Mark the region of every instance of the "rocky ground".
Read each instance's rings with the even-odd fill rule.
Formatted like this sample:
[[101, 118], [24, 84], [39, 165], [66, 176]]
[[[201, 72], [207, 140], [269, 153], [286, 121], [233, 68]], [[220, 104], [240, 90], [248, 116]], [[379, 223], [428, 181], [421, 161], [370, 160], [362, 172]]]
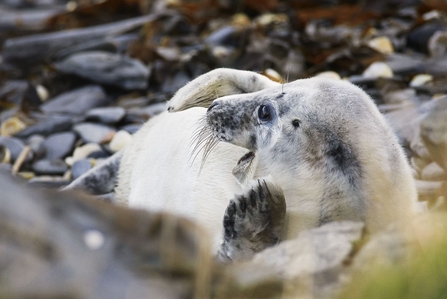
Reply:
[[[125, 146], [143, 123], [166, 108], [165, 103], [177, 89], [193, 78], [217, 67], [227, 67], [257, 71], [275, 80], [289, 81], [322, 73], [347, 80], [364, 88], [387, 117], [396, 131], [412, 165], [422, 209], [441, 211], [445, 209], [445, 186], [447, 162], [447, 3], [443, 1], [335, 1], [300, 1], [152, 0], [78, 0], [4, 0], [0, 5], [0, 169], [24, 180], [18, 188], [6, 176], [2, 176], [2, 207], [10, 207], [8, 200], [19, 198], [41, 203], [43, 207], [37, 216], [47, 226], [70, 226], [49, 220], [58, 208], [44, 195], [30, 193], [25, 185], [54, 189], [64, 186]], [[195, 274], [206, 270], [189, 268], [180, 274], [166, 262], [153, 272], [134, 268], [136, 259], [129, 262], [126, 258], [150, 259], [152, 255], [141, 241], [127, 240], [124, 234], [116, 234], [116, 227], [126, 226], [110, 215], [128, 213], [112, 209], [107, 216], [81, 212], [92, 221], [91, 227], [81, 227], [71, 238], [81, 238], [87, 246], [76, 251], [76, 242], [64, 249], [56, 237], [47, 237], [45, 242], [30, 241], [29, 234], [39, 236], [44, 230], [34, 232], [20, 226], [2, 231], [4, 249], [21, 248], [25, 255], [0, 250], [0, 297], [25, 298], [34, 292], [43, 298], [55, 297], [74, 298], [113, 298], [102, 288], [116, 283], [116, 277], [125, 277], [137, 295], [148, 290], [140, 279], [157, 276], [154, 284], [162, 289], [159, 298], [199, 296]], [[262, 261], [274, 261], [281, 249], [260, 256], [254, 264], [216, 271], [217, 283], [205, 293], [213, 297], [237, 296], [244, 298], [260, 292], [272, 297], [285, 292], [293, 297], [303, 289], [314, 296], [331, 296], [348, 275], [353, 256], [365, 241], [362, 237], [361, 224], [338, 224], [308, 232], [295, 241], [298, 245], [282, 245], [289, 254], [277, 261], [273, 276], [253, 275], [255, 266], [272, 270], [273, 266]], [[117, 264], [110, 269], [122, 274], [111, 278], [97, 268], [87, 277], [104, 280], [104, 285], [86, 286], [85, 293], [77, 289], [85, 270], [74, 260], [60, 268], [47, 266], [57, 258], [47, 256], [46, 248], [52, 248], [66, 256], [83, 256], [89, 252], [89, 235], [104, 241], [98, 231], [114, 237], [114, 247], [134, 245], [125, 253], [101, 251]], [[43, 288], [32, 276], [22, 284], [16, 278], [38, 264], [48, 276], [48, 288]], [[0, 208], [0, 226], [11, 226], [4, 219], [16, 219], [18, 211]], [[317, 270], [298, 261], [305, 255], [327, 262]], [[335, 250], [306, 252], [308, 239]], [[73, 280], [54, 274], [74, 268], [81, 277]], [[181, 286], [166, 293], [174, 276]], [[7, 264], [7, 253], [23, 263]], [[286, 250], [287, 246], [305, 249], [295, 252]], [[159, 235], [149, 235], [150, 240], [158, 240]], [[74, 218], [73, 227], [82, 226]], [[303, 287], [296, 287], [297, 276]], [[32, 287], [21, 293], [25, 284]], [[209, 269], [221, 268], [211, 263]], [[296, 265], [286, 271], [286, 264]], [[184, 259], [192, 261], [193, 253]]]

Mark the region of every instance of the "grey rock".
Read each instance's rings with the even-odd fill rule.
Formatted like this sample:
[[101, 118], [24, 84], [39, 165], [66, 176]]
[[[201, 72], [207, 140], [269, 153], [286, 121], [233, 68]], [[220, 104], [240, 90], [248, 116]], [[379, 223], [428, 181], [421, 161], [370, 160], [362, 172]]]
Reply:
[[0, 172], [9, 173], [10, 173], [12, 169], [12, 165], [8, 163], [0, 163]]
[[104, 141], [108, 137], [116, 131], [113, 128], [105, 125], [93, 123], [81, 123], [74, 126], [73, 130], [78, 133], [84, 142], [89, 143], [100, 143]]
[[422, 180], [433, 181], [440, 181], [445, 180], [445, 173], [444, 169], [440, 167], [437, 163], [433, 162], [429, 164], [422, 170], [421, 174], [421, 178]]
[[60, 159], [65, 157], [73, 151], [76, 139], [76, 135], [71, 132], [65, 132], [61, 133], [51, 134], [42, 144], [45, 150], [45, 159]]
[[142, 124], [129, 124], [131, 125], [127, 125], [120, 128], [122, 130], [129, 132], [131, 134], [133, 134], [137, 132], [142, 126]]
[[395, 53], [393, 54], [387, 55], [387, 59], [386, 63], [392, 70], [394, 74], [404, 75], [415, 74], [424, 72], [424, 66], [425, 62], [422, 56], [420, 57], [416, 56], [412, 56]]
[[12, 137], [6, 137], [0, 136], [0, 145], [2, 145], [9, 149], [11, 156], [12, 160], [15, 161], [24, 148], [25, 147], [25, 143], [19, 139]]
[[447, 170], [447, 155], [445, 154], [447, 151], [447, 96], [436, 100], [431, 108], [421, 121], [420, 128], [420, 135], [423, 141], [434, 161], [443, 168]]
[[103, 150], [99, 150], [101, 151], [95, 151], [87, 155], [88, 158], [99, 159], [107, 158], [111, 156], [110, 152]]
[[106, 107], [104, 108], [99, 108], [93, 109], [88, 111], [86, 115], [86, 120], [89, 121], [98, 121], [105, 124], [114, 124], [120, 121], [125, 116], [126, 112], [124, 108], [120, 107]]
[[136, 108], [131, 108], [127, 111], [127, 115], [126, 118], [129, 117], [140, 117], [144, 119], [148, 119], [154, 116], [163, 112], [167, 110], [166, 102], [162, 102], [164, 103], [159, 103], [150, 105], [148, 106]]
[[63, 73], [74, 74], [91, 80], [95, 82], [117, 86], [128, 90], [139, 89], [143, 89], [147, 88], [149, 75], [149, 69], [138, 60], [122, 55], [96, 51], [90, 51], [71, 55], [61, 62], [56, 64], [56, 68]]
[[59, 188], [67, 186], [70, 182], [69, 180], [62, 177], [54, 176], [38, 176], [31, 178], [28, 182], [29, 185], [34, 187], [50, 189], [59, 189]]
[[28, 82], [24, 80], [6, 80], [1, 84], [0, 91], [0, 97], [1, 99], [13, 104], [17, 105], [21, 105], [24, 96], [28, 88]]
[[68, 116], [55, 115], [47, 119], [36, 124], [26, 128], [14, 135], [21, 138], [26, 138], [32, 135], [37, 134], [47, 136], [54, 133], [66, 131], [70, 130], [72, 126], [72, 118]]
[[46, 113], [55, 113], [74, 114], [78, 115], [86, 113], [90, 109], [106, 105], [110, 103], [104, 91], [100, 86], [95, 85], [87, 86], [63, 93], [41, 105], [40, 109]]
[[55, 175], [61, 175], [65, 173], [68, 169], [68, 167], [65, 162], [60, 159], [43, 159], [34, 163], [32, 167], [34, 172], [38, 174]]
[[92, 168], [92, 165], [89, 159], [83, 159], [76, 161], [72, 166], [71, 171], [72, 169], [72, 177], [74, 181], [76, 179], [86, 172]]
[[67, 49], [87, 43], [97, 42], [112, 37], [117, 36], [128, 31], [139, 27], [149, 21], [155, 19], [154, 14], [140, 17], [133, 18], [113, 23], [80, 29], [67, 30], [50, 33], [38, 34], [29, 36], [7, 39], [3, 45], [3, 56], [5, 61], [24, 64], [33, 63], [38, 63], [46, 59], [58, 56], [67, 51]]
[[45, 153], [45, 148], [43, 144], [44, 144], [45, 138], [41, 135], [32, 135], [27, 139], [27, 143], [31, 148], [36, 158], [38, 158], [42, 157]]

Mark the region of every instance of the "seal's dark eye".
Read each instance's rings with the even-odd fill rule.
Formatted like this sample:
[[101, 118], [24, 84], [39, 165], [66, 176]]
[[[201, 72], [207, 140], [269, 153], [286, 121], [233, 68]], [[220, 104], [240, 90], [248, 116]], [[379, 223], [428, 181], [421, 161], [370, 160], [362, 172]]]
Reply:
[[300, 127], [301, 121], [297, 119], [295, 119], [292, 121], [292, 125], [296, 128]]
[[271, 120], [272, 120], [274, 112], [273, 113], [273, 108], [271, 105], [267, 104], [268, 105], [263, 105], [259, 106], [258, 112], [258, 116], [259, 120], [264, 121], [262, 122], [267, 122]]

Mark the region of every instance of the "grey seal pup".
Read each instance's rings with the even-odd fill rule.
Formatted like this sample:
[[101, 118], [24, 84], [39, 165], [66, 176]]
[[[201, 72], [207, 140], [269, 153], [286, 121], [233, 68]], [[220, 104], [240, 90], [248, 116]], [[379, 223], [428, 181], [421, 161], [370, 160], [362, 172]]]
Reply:
[[367, 230], [373, 233], [396, 221], [403, 221], [414, 214], [417, 197], [417, 193], [408, 162], [393, 131], [372, 100], [363, 90], [346, 81], [315, 77], [282, 84], [272, 81], [256, 73], [229, 69], [216, 69], [192, 81], [178, 91], [168, 104], [170, 113], [163, 113], [145, 124], [135, 135], [132, 144], [123, 152], [115, 197], [128, 206], [179, 214], [196, 222], [206, 229], [213, 240], [214, 249], [222, 258], [231, 260], [244, 258], [283, 239], [295, 237], [302, 230], [318, 226], [331, 221], [342, 220], [364, 221]]

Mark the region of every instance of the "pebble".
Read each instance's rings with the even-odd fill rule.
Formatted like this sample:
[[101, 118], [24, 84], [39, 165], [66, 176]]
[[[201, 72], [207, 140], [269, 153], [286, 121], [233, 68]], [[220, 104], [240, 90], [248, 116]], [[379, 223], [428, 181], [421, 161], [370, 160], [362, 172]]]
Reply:
[[44, 102], [48, 100], [49, 98], [49, 93], [47, 88], [42, 85], [38, 85], [37, 84], [36, 89], [37, 94], [42, 102]]
[[447, 51], [447, 32], [445, 31], [436, 31], [430, 38], [427, 45], [430, 56], [435, 58], [439, 58], [444, 57]]
[[31, 185], [35, 187], [55, 189], [63, 187], [69, 184], [71, 181], [67, 179], [62, 177], [56, 176], [37, 176], [32, 178], [27, 182]]
[[381, 78], [379, 77], [385, 78], [389, 78], [393, 77], [393, 72], [389, 66], [386, 63], [382, 62], [374, 62], [363, 72], [362, 76], [366, 78]]
[[32, 168], [34, 172], [38, 174], [55, 175], [61, 175], [65, 173], [68, 169], [68, 167], [66, 163], [60, 159], [45, 159], [35, 162], [32, 166]]
[[96, 108], [88, 111], [86, 115], [86, 120], [89, 121], [98, 121], [105, 124], [114, 124], [122, 120], [126, 113], [125, 109], [121, 107], [106, 107], [104, 108]]
[[433, 80], [433, 76], [428, 74], [419, 74], [415, 76], [414, 76], [409, 85], [412, 87], [416, 87], [424, 85], [429, 82]]
[[46, 113], [54, 113], [75, 114], [79, 115], [84, 114], [89, 110], [96, 107], [104, 106], [110, 104], [110, 102], [101, 86], [94, 85], [90, 85], [73, 90], [63, 93], [56, 97], [48, 101], [41, 105], [40, 109]]
[[110, 150], [113, 152], [117, 152], [122, 149], [132, 141], [132, 135], [127, 132], [128, 131], [120, 130], [114, 136], [109, 145]]
[[10, 173], [12, 170], [12, 165], [9, 163], [0, 163], [0, 170], [1, 172], [5, 172]]
[[19, 118], [18, 118], [14, 116], [10, 118], [3, 122], [2, 123], [0, 127], [0, 135], [3, 136], [12, 136], [27, 127], [26, 126]]
[[10, 152], [12, 161], [15, 161], [24, 148], [25, 147], [25, 143], [19, 139], [12, 137], [0, 137], [0, 145], [5, 146]]
[[56, 69], [64, 73], [73, 74], [89, 79], [95, 82], [117, 86], [128, 90], [141, 89], [146, 89], [148, 85], [149, 69], [138, 60], [122, 55], [97, 51], [91, 51], [89, 52], [83, 52], [71, 55], [62, 61], [56, 64]]
[[55, 133], [60, 132], [71, 130], [73, 119], [69, 116], [54, 115], [46, 120], [40, 122], [32, 126], [28, 127], [14, 135], [17, 137], [26, 138], [35, 134], [39, 134], [45, 136]]
[[32, 135], [27, 139], [27, 143], [30, 147], [36, 158], [42, 157], [45, 153], [46, 150], [43, 143], [44, 143], [45, 139], [42, 135]]
[[115, 129], [111, 127], [102, 124], [90, 123], [81, 123], [74, 126], [74, 131], [79, 134], [83, 141], [87, 143], [101, 143], [111, 139], [115, 133]]
[[58, 133], [50, 135], [43, 143], [44, 148], [46, 153], [45, 155], [45, 159], [60, 159], [65, 157], [70, 154], [73, 150], [76, 139], [76, 135], [72, 132], [64, 132], [62, 133]]
[[120, 128], [120, 130], [122, 130], [126, 131], [131, 134], [133, 134], [137, 132], [142, 126], [142, 124], [129, 124], [131, 125], [127, 125]]
[[86, 144], [76, 148], [73, 153], [73, 157], [68, 157], [64, 160], [68, 165], [72, 165], [77, 161], [86, 158], [91, 154], [95, 152], [99, 152], [103, 150], [102, 149], [97, 143], [88, 143]]
[[92, 164], [89, 159], [82, 159], [73, 163], [71, 170], [72, 170], [72, 178], [73, 180], [76, 179], [84, 173], [88, 171], [88, 170], [92, 168]]
[[316, 77], [328, 78], [329, 79], [340, 80], [341, 78], [339, 74], [333, 71], [324, 71], [326, 72], [322, 72], [316, 75]]
[[29, 180], [35, 177], [36, 176], [35, 173], [27, 171], [21, 171], [23, 172], [19, 172], [16, 174], [26, 180]]
[[421, 174], [421, 178], [422, 180], [433, 181], [440, 181], [445, 180], [445, 172], [437, 163], [433, 162], [429, 164], [422, 170]]
[[5, 146], [4, 145], [0, 145], [0, 163], [10, 163], [11, 161], [11, 153], [9, 149]]
[[384, 36], [380, 36], [372, 39], [367, 42], [367, 45], [371, 48], [383, 54], [391, 54], [395, 51], [394, 50], [393, 46], [389, 38]]
[[103, 150], [99, 150], [91, 153], [87, 156], [88, 158], [97, 159], [104, 159], [110, 157], [110, 153], [107, 151]]

